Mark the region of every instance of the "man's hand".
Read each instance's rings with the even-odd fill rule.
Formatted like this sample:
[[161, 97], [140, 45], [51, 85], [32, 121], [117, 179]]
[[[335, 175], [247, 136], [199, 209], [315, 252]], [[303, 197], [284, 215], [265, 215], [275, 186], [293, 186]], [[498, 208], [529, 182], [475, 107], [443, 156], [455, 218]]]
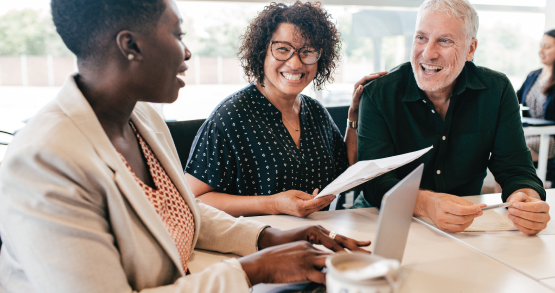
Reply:
[[421, 190], [418, 195], [415, 207], [414, 214], [417, 216], [423, 216], [428, 217], [434, 222], [437, 227], [443, 231], [450, 232], [461, 232], [473, 223], [473, 219], [483, 214], [481, 208], [487, 206], [484, 204], [480, 205], [472, 203], [460, 197], [454, 195], [442, 193], [437, 193], [429, 191]]
[[513, 202], [512, 206], [508, 208], [509, 216], [508, 216], [519, 230], [525, 234], [530, 235], [534, 235], [546, 228], [547, 224], [550, 220], [549, 210], [549, 206], [546, 202], [542, 201], [536, 191], [529, 189], [520, 189], [511, 194], [507, 200], [507, 202]]
[[274, 214], [287, 214], [301, 217], [305, 217], [312, 213], [320, 210], [330, 204], [335, 198], [334, 194], [314, 199], [318, 192], [317, 188], [312, 195], [296, 190], [291, 190], [272, 195], [272, 210], [274, 210]]
[[270, 227], [261, 232], [258, 242], [259, 249], [263, 249], [269, 247], [283, 244], [301, 240], [305, 240], [315, 244], [320, 244], [333, 251], [338, 252], [345, 251], [345, 248], [351, 251], [369, 252], [359, 247], [365, 247], [370, 245], [371, 241], [358, 241], [338, 234], [332, 239], [329, 237], [330, 231], [319, 225], [312, 225], [284, 231]]

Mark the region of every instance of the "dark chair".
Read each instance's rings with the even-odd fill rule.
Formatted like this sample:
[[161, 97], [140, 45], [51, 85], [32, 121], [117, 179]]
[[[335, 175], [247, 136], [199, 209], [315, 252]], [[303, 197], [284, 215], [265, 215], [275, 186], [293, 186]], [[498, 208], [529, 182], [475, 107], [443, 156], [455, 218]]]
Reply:
[[[544, 180], [552, 182], [552, 189], [555, 185], [555, 159], [549, 159], [547, 164], [546, 179]], [[533, 163], [536, 167], [537, 169], [537, 163]]]
[[[346, 132], [348, 115], [348, 111], [350, 106], [337, 106], [333, 107], [326, 107], [326, 108], [330, 115], [333, 120], [337, 126], [342, 136], [344, 137]], [[344, 205], [346, 201], [345, 193], [342, 193], [339, 198], [337, 204], [336, 209], [344, 209]], [[354, 198], [355, 200], [361, 190], [354, 189]]]
[[198, 120], [174, 121], [167, 121], [166, 123], [172, 136], [182, 167], [185, 168], [190, 152], [194, 139], [198, 131], [206, 119], [196, 119]]
[[338, 106], [334, 107], [326, 107], [330, 115], [337, 126], [342, 136], [343, 136], [344, 138], [347, 125], [348, 114], [349, 106]]

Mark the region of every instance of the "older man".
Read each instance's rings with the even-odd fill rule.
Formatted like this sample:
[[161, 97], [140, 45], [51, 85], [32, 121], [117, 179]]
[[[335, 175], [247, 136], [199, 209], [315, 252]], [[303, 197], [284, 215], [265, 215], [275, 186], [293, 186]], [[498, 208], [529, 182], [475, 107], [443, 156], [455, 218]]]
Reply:
[[424, 2], [419, 9], [410, 63], [403, 64], [392, 70], [389, 74], [366, 85], [361, 99], [358, 135], [358, 156], [361, 161], [406, 153], [434, 145], [433, 149], [417, 161], [366, 183], [364, 193], [366, 200], [375, 206], [380, 206], [383, 195], [420, 163], [426, 163], [414, 215], [430, 217], [441, 230], [452, 232], [462, 231], [470, 225], [474, 218], [482, 215], [481, 206], [471, 203], [460, 196], [480, 194], [487, 167], [491, 170], [503, 189], [502, 200], [514, 203], [509, 210], [509, 217], [518, 229], [527, 234], [536, 234], [545, 228], [549, 218], [549, 207], [545, 202], [545, 192], [541, 180], [536, 176], [529, 151], [525, 143], [516, 95], [507, 77], [501, 73], [482, 67], [478, 67], [471, 62], [478, 45], [476, 37], [478, 26], [478, 16], [472, 5], [465, 0], [430, 0]]

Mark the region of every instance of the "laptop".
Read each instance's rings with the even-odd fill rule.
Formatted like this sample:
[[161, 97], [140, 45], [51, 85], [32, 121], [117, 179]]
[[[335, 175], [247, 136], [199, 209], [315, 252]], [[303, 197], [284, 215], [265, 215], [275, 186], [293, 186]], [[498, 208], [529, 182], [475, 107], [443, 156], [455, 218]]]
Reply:
[[534, 126], [536, 127], [549, 126], [555, 125], [555, 121], [546, 120], [527, 117], [522, 117], [521, 119], [523, 127]]
[[[383, 198], [378, 221], [378, 228], [372, 253], [390, 259], [396, 259], [401, 263], [403, 257], [413, 213], [423, 171], [424, 164], [420, 164], [417, 168], [408, 175], [385, 194]], [[259, 284], [253, 287], [253, 292], [279, 293], [300, 292], [321, 292], [324, 287], [309, 281], [303, 281], [286, 284]]]
[[424, 167], [424, 163], [420, 165], [386, 193], [383, 197], [378, 221], [376, 237], [374, 242], [375, 244], [373, 251], [374, 254], [390, 259], [397, 259], [401, 264], [404, 253], [415, 204], [418, 193]]

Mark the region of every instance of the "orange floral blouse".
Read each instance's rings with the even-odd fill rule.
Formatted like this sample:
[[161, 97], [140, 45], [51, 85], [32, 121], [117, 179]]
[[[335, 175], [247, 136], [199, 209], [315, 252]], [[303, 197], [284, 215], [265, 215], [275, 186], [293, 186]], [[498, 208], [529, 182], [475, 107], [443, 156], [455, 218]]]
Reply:
[[129, 164], [121, 154], [119, 154], [125, 164], [141, 187], [169, 232], [174, 241], [177, 248], [184, 271], [187, 272], [187, 265], [192, 248], [192, 244], [194, 233], [194, 221], [193, 216], [187, 204], [163, 168], [155, 155], [131, 122], [130, 123], [140, 143], [141, 148], [147, 163], [156, 188], [155, 190], [142, 182], [131, 169]]

